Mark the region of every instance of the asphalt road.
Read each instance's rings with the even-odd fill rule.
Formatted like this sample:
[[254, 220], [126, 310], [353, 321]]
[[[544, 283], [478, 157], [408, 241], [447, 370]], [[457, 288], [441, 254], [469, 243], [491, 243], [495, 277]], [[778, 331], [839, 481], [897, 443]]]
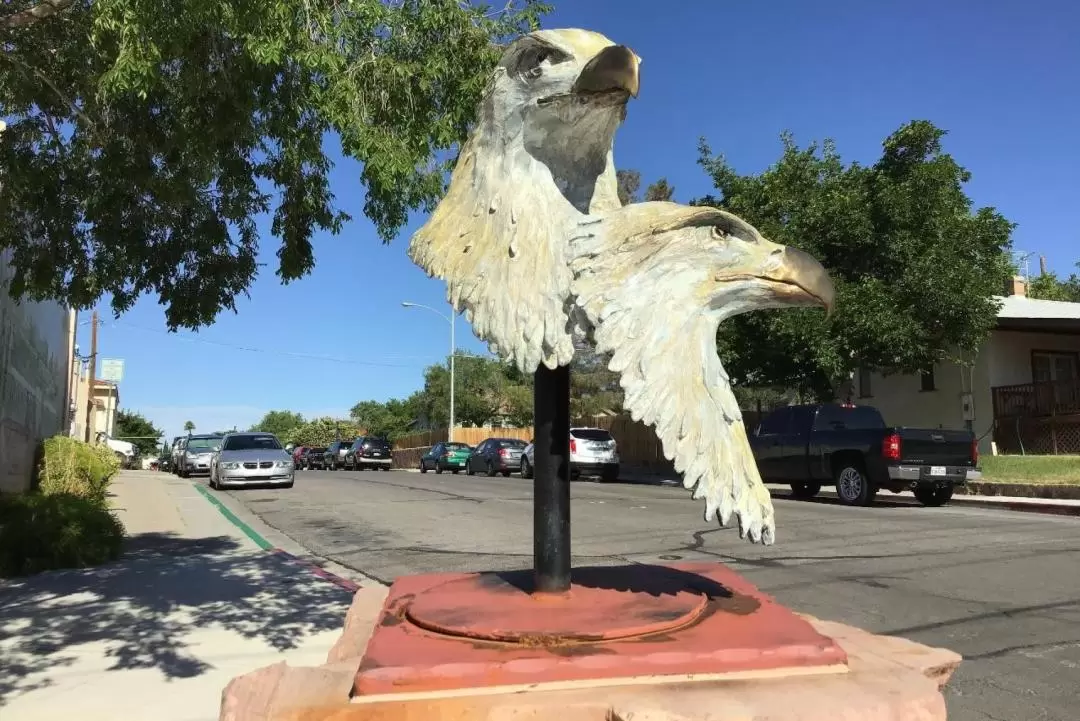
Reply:
[[[950, 507], [932, 509], [886, 500], [871, 508], [848, 508], [828, 502], [800, 502], [777, 498], [778, 542], [768, 549], [746, 543], [733, 531], [704, 524], [701, 507], [679, 487], [581, 482], [573, 485], [573, 544], [575, 565], [708, 559], [726, 563], [792, 609], [955, 650], [966, 658], [947, 690], [951, 721], [1076, 721], [1080, 716], [1080, 519], [985, 509]], [[499, 570], [532, 566], [531, 482], [520, 479], [390, 472], [301, 472], [293, 490], [232, 490], [232, 495], [267, 522], [317, 554], [386, 582], [402, 574], [463, 570]]]

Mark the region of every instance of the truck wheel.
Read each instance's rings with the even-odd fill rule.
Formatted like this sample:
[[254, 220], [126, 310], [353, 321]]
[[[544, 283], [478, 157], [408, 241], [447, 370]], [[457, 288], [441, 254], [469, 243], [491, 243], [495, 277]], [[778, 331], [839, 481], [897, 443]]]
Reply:
[[923, 505], [929, 507], [938, 507], [943, 505], [949, 501], [952, 497], [954, 489], [951, 485], [944, 486], [926, 485], [920, 485], [915, 488], [914, 493], [915, 498]]
[[792, 495], [795, 499], [805, 500], [810, 499], [816, 496], [821, 491], [821, 484], [813, 483], [791, 483]]
[[836, 491], [838, 497], [843, 504], [853, 506], [868, 506], [872, 504], [877, 491], [867, 476], [865, 469], [860, 462], [852, 461], [845, 461], [838, 464], [835, 471]]

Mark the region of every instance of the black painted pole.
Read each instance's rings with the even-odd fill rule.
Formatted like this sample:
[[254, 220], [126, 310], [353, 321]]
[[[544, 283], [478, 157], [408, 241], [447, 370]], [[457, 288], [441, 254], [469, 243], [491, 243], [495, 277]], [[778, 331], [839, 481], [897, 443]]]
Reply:
[[570, 395], [570, 371], [568, 365], [551, 370], [541, 365], [534, 375], [534, 570], [535, 590], [539, 592], [556, 593], [569, 591], [571, 576], [570, 532], [570, 469], [569, 465]]

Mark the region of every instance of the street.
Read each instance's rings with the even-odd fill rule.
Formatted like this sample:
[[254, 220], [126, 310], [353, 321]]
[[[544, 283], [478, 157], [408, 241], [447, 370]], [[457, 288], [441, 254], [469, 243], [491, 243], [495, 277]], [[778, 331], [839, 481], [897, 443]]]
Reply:
[[[573, 484], [573, 544], [575, 565], [710, 559], [727, 564], [795, 610], [958, 651], [966, 658], [945, 692], [953, 721], [1075, 720], [1080, 703], [1080, 521], [1075, 518], [974, 508], [926, 508], [890, 499], [886, 492], [873, 508], [847, 508], [827, 501], [801, 502], [777, 498], [778, 541], [768, 549], [741, 541], [735, 531], [708, 525], [701, 518], [703, 507], [679, 487], [581, 482]], [[494, 570], [529, 567], [532, 561], [531, 482], [520, 479], [392, 472], [302, 472], [292, 490], [242, 490], [229, 492], [254, 513], [313, 552], [388, 583], [398, 575], [459, 570]]]

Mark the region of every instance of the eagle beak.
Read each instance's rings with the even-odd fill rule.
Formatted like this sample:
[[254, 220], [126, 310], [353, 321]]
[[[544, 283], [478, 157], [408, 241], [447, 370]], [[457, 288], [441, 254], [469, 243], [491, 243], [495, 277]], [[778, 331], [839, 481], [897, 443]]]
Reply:
[[639, 91], [639, 72], [640, 58], [626, 47], [619, 44], [607, 47], [591, 59], [586, 65], [575, 82], [572, 90], [574, 93], [585, 92], [597, 93], [615, 90], [621, 90], [636, 98]]
[[828, 317], [832, 312], [835, 300], [835, 291], [834, 286], [826, 270], [815, 258], [800, 250], [790, 247], [784, 247], [782, 259], [778, 267], [769, 273], [766, 279], [777, 283], [779, 288], [786, 289], [780, 292], [786, 297], [790, 298], [797, 304], [819, 305], [825, 308]]

